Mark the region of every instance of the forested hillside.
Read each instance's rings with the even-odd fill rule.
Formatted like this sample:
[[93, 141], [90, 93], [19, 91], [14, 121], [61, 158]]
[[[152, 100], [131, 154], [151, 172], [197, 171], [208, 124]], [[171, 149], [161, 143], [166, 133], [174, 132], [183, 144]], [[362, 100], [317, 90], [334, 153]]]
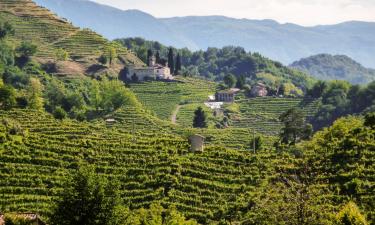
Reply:
[[301, 90], [305, 91], [313, 83], [313, 79], [306, 74], [299, 71], [284, 66], [280, 63], [269, 59], [257, 53], [246, 52], [242, 47], [227, 46], [221, 49], [215, 48], [209, 48], [205, 51], [199, 51], [193, 52], [187, 49], [177, 49], [165, 46], [157, 42], [148, 41], [141, 38], [129, 38], [116, 40], [125, 47], [131, 50], [141, 59], [145, 62], [147, 62], [148, 53], [150, 49], [154, 55], [162, 61], [169, 58], [170, 50], [181, 59], [182, 68], [179, 72], [183, 75], [188, 76], [200, 76], [211, 80], [222, 81], [226, 75], [232, 74], [239, 80], [244, 80], [243, 83], [253, 84], [259, 81], [266, 83], [274, 93], [283, 84], [291, 84]]
[[321, 80], [345, 80], [351, 83], [356, 84], [364, 84], [375, 80], [375, 70], [363, 67], [362, 65], [348, 57], [344, 55], [337, 55], [321, 54], [319, 55], [311, 56], [292, 63], [289, 67], [295, 68], [308, 73]]

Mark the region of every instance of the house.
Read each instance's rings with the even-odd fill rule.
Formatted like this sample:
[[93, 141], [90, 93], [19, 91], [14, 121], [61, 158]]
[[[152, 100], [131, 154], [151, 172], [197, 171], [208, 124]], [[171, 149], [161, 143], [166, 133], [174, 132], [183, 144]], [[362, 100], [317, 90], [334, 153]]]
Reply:
[[262, 83], [257, 83], [257, 84], [253, 86], [250, 92], [252, 97], [264, 97], [268, 95], [268, 91], [267, 90], [266, 85], [265, 85]]
[[156, 59], [153, 55], [149, 62], [149, 66], [145, 67], [139, 67], [129, 66], [128, 71], [128, 78], [133, 79], [134, 76], [139, 81], [143, 81], [148, 79], [167, 80], [172, 80], [173, 78], [170, 69], [167, 64], [166, 66], [159, 64], [156, 63]]
[[221, 102], [234, 102], [235, 98], [235, 95], [241, 90], [236, 88], [232, 88], [228, 90], [218, 91], [215, 95], [215, 97], [216, 101]]
[[203, 152], [204, 150], [204, 142], [205, 138], [203, 136], [195, 134], [196, 135], [191, 135], [189, 138], [189, 142], [191, 145], [190, 151], [193, 152]]

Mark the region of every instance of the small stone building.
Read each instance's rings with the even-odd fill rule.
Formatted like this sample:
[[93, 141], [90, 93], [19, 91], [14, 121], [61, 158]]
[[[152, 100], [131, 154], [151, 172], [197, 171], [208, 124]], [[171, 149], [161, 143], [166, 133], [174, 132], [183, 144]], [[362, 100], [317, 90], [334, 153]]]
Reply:
[[251, 96], [254, 97], [264, 97], [268, 95], [268, 91], [267, 90], [266, 85], [265, 85], [261, 83], [257, 83], [256, 85], [252, 87], [251, 92]]
[[203, 136], [199, 135], [191, 135], [189, 138], [189, 142], [191, 145], [190, 151], [193, 152], [203, 152], [204, 150], [204, 142], [205, 138]]
[[215, 94], [215, 98], [217, 102], [234, 102], [235, 98], [235, 95], [241, 90], [236, 88], [232, 88], [228, 90], [219, 91]]

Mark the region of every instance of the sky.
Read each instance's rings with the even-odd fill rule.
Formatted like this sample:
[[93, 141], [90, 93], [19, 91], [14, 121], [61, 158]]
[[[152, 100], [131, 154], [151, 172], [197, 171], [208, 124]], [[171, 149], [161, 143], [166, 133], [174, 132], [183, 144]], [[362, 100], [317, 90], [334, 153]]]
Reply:
[[367, 21], [375, 21], [375, 0], [91, 0], [96, 2], [116, 7], [122, 9], [137, 9], [151, 14], [156, 17], [160, 17], [189, 16], [220, 15], [237, 18], [260, 19], [273, 19], [281, 23], [294, 23], [306, 26], [333, 24], [341, 22], [354, 20]]

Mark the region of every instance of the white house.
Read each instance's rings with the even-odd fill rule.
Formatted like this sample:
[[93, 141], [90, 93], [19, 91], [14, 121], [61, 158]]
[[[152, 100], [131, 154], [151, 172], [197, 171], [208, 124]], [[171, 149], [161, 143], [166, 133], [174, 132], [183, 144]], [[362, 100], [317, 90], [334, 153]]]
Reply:
[[129, 78], [132, 79], [132, 77], [136, 76], [138, 81], [143, 81], [147, 79], [148, 78], [155, 79], [168, 80], [172, 80], [173, 78], [170, 69], [167, 64], [166, 66], [159, 64], [156, 63], [156, 59], [154, 56], [150, 58], [149, 66], [147, 67], [138, 67], [130, 66], [128, 72]]

